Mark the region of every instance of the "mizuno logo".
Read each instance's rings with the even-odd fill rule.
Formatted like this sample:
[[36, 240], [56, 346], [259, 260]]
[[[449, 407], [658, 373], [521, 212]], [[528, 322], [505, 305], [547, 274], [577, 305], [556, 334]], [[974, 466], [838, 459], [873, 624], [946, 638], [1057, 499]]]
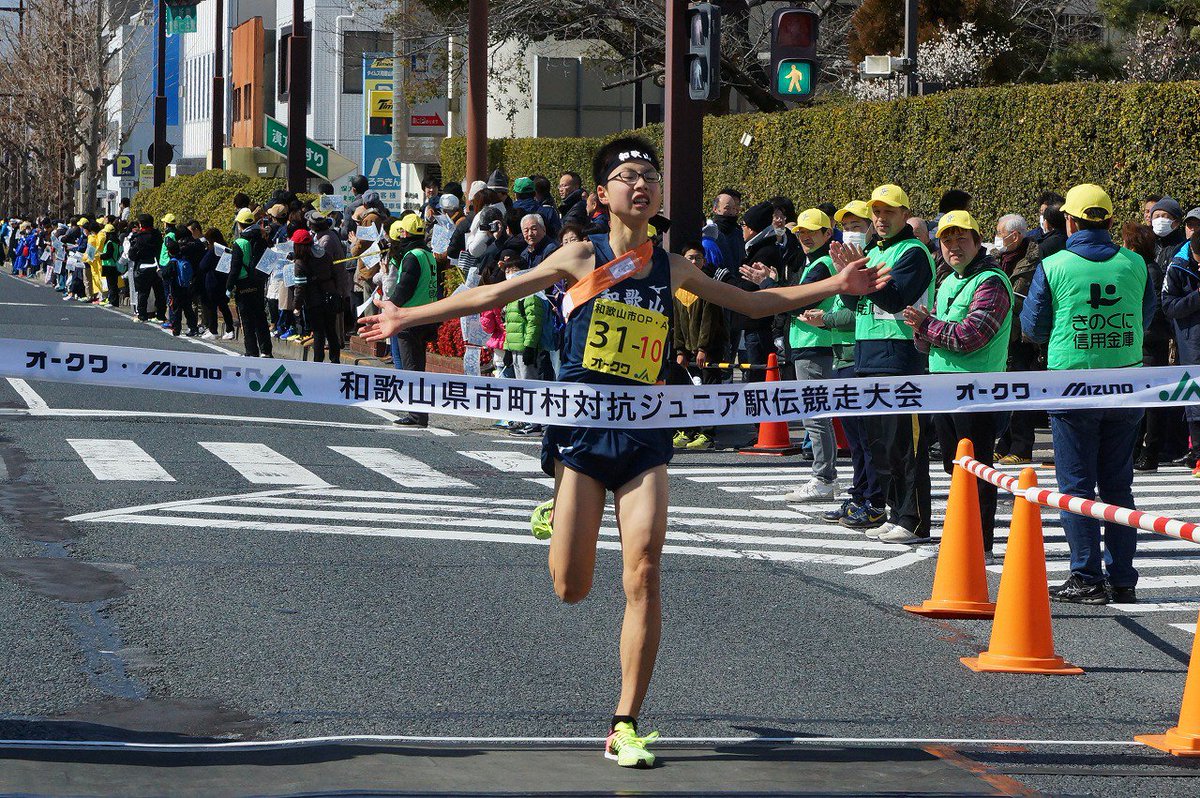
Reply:
[[251, 380], [248, 385], [253, 392], [281, 394], [289, 390], [296, 396], [301, 396], [302, 393], [291, 375], [287, 372], [286, 367], [281, 365], [271, 375], [264, 384], [256, 380]]
[[1069, 384], [1061, 395], [1065, 397], [1098, 396], [1102, 395], [1133, 394], [1133, 384], [1092, 384], [1081, 382], [1075, 382]]
[[222, 369], [201, 367], [175, 365], [169, 361], [153, 361], [143, 370], [143, 375], [181, 378], [188, 379], [221, 380], [223, 376]]
[[1195, 379], [1192, 378], [1189, 373], [1185, 372], [1178, 383], [1173, 392], [1165, 390], [1159, 392], [1160, 401], [1168, 401], [1172, 402], [1194, 400], [1200, 400], [1200, 386]]

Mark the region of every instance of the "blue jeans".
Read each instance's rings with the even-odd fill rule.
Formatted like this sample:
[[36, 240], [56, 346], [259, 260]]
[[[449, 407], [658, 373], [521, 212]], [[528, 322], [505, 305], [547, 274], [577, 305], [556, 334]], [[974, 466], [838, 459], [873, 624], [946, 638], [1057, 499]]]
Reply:
[[[1059, 492], [1072, 496], [1094, 500], [1098, 488], [1100, 501], [1135, 510], [1132, 490], [1134, 449], [1143, 413], [1141, 409], [1098, 409], [1050, 412], [1056, 474]], [[1061, 520], [1071, 553], [1071, 572], [1090, 585], [1103, 582], [1102, 558], [1113, 587], [1135, 587], [1139, 574], [1133, 566], [1137, 532], [1128, 526], [1105, 522], [1103, 556], [1100, 547], [1100, 520], [1062, 511]]]

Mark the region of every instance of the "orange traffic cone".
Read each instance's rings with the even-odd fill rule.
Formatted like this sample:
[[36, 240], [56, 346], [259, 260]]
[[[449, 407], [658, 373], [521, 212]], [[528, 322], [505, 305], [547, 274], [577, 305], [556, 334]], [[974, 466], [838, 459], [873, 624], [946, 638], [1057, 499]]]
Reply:
[[[910, 612], [935, 618], [992, 618], [997, 605], [990, 602], [987, 584], [977, 483], [975, 476], [956, 463], [954, 467], [931, 598], [917, 606], [904, 606]], [[974, 455], [972, 441], [963, 438], [957, 446], [956, 460]]]
[[[797, 454], [802, 451], [802, 446], [792, 446], [787, 422], [781, 421], [768, 421], [759, 423], [759, 432], [757, 442], [752, 446], [740, 448], [739, 453], [746, 454], [784, 456]], [[772, 352], [768, 357], [765, 378], [766, 382], [779, 382], [779, 369], [776, 355]]]
[[1135, 740], [1177, 756], [1190, 757], [1200, 757], [1200, 624], [1198, 624], [1198, 631], [1194, 638], [1188, 673], [1185, 684], [1181, 709], [1177, 726], [1160, 735], [1136, 735]]
[[[975, 658], [964, 657], [960, 660], [973, 671], [1051, 674], [1082, 674], [1083, 670], [1067, 663], [1054, 653], [1040, 506], [1017, 495], [1014, 500], [1012, 520], [989, 649]], [[1026, 468], [1020, 473], [1019, 488], [1026, 489], [1037, 485], [1036, 475], [1032, 468]]]

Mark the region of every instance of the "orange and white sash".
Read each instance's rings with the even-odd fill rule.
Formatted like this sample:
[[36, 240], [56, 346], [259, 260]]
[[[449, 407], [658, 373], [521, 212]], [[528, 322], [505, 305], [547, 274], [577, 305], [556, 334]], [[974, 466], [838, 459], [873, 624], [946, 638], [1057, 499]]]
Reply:
[[648, 240], [640, 246], [615, 258], [611, 261], [596, 269], [569, 289], [563, 297], [562, 309], [564, 319], [569, 319], [573, 311], [593, 298], [644, 268], [650, 263], [653, 253], [653, 243]]

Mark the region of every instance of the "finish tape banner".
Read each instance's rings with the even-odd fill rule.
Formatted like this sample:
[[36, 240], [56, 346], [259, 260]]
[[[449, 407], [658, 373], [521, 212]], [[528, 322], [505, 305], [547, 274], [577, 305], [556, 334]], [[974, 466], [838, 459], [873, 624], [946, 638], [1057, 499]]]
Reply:
[[313, 403], [522, 421], [568, 426], [640, 429], [737, 424], [862, 415], [1063, 409], [1156, 407], [1200, 403], [1200, 367], [1164, 367], [1077, 371], [946, 374], [902, 377], [709, 385], [608, 386], [421, 373], [377, 368], [69, 343], [0, 339], [0, 377]]

